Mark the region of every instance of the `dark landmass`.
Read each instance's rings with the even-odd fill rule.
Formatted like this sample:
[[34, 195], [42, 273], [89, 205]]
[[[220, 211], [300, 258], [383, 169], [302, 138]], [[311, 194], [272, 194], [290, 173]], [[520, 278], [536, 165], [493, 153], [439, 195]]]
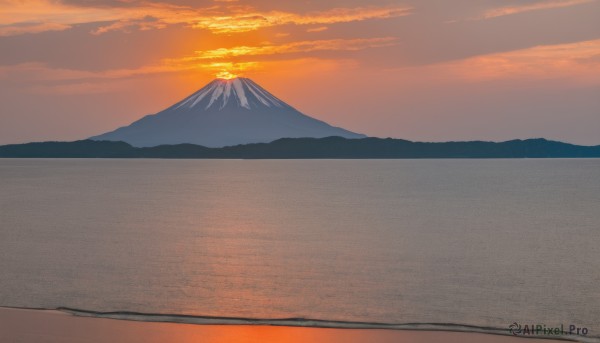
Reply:
[[339, 137], [329, 137], [320, 139], [308, 138], [281, 139], [268, 143], [250, 144], [219, 148], [211, 148], [190, 144], [168, 145], [144, 148], [137, 148], [123, 142], [85, 140], [70, 142], [43, 142], [0, 146], [0, 157], [7, 158], [170, 158], [193, 159], [209, 158], [224, 159], [407, 159], [430, 158], [600, 158], [600, 146], [581, 146], [543, 139], [513, 140], [499, 143], [479, 141], [431, 143], [410, 141], [399, 139], [383, 139], [377, 138], [347, 139]]

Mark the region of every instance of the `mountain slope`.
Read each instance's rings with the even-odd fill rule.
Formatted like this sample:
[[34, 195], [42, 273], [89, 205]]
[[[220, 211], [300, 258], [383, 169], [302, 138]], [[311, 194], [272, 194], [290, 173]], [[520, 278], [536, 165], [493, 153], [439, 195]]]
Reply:
[[153, 115], [149, 115], [127, 126], [89, 139], [94, 140], [123, 141], [137, 147], [148, 147], [160, 145], [189, 143], [210, 147], [219, 147], [252, 143], [269, 142], [282, 138], [319, 138], [331, 136], [338, 136], [348, 138], [362, 138], [366, 136], [335, 127], [305, 115], [280, 100], [248, 78], [237, 78], [230, 80], [216, 79], [198, 91], [163, 111]]

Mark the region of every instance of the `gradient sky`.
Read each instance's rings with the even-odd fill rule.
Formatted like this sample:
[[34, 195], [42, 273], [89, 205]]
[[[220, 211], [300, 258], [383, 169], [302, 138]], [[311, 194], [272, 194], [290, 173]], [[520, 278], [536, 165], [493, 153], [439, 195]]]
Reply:
[[374, 136], [426, 141], [466, 140], [503, 140], [538, 137], [589, 145], [600, 145], [600, 0], [332, 0], [328, 1], [208, 0], [195, 1], [79, 0], [0, 0], [0, 144], [34, 141], [81, 139], [126, 125], [147, 114], [160, 111], [205, 85], [217, 76], [239, 75], [247, 76], [304, 113], [347, 129]]

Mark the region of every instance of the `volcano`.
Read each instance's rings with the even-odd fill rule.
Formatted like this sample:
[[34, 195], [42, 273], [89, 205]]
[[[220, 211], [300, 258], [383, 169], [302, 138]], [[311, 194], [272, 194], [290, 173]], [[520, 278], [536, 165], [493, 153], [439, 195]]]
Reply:
[[92, 137], [91, 140], [124, 141], [136, 147], [146, 147], [187, 143], [211, 147], [221, 147], [242, 144], [270, 142], [282, 138], [320, 138], [332, 136], [338, 136], [346, 138], [364, 138], [365, 136], [326, 123], [303, 114], [291, 106], [282, 101], [248, 78], [237, 78], [229, 80], [217, 79], [181, 101], [158, 113], [146, 116], [128, 126], [122, 127], [114, 131]]

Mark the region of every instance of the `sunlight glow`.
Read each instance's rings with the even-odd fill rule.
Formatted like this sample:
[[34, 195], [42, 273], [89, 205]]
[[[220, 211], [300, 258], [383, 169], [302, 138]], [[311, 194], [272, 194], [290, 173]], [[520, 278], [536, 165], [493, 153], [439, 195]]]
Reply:
[[228, 80], [233, 79], [238, 77], [238, 75], [231, 73], [228, 71], [221, 71], [216, 74], [216, 77], [219, 79], [223, 79]]

